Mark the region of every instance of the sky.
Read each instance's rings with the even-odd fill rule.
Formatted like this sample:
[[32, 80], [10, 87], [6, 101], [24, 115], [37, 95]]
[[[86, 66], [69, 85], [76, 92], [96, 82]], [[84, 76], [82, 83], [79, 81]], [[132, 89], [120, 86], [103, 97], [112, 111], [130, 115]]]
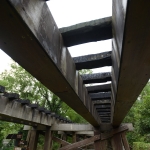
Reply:
[[[112, 1], [110, 0], [51, 0], [47, 2], [47, 3], [56, 23], [58, 27], [58, 28], [65, 27], [83, 22], [89, 21], [106, 17], [112, 16]], [[111, 40], [107, 40], [103, 41], [95, 42], [84, 44], [80, 44], [82, 45], [75, 46], [68, 48], [72, 56], [73, 57], [91, 54], [99, 53], [112, 50], [112, 44]], [[11, 58], [8, 56], [0, 49], [0, 73], [6, 69], [9, 69], [9, 65], [11, 62]], [[100, 72], [111, 71], [110, 67], [103, 67], [105, 68], [95, 69], [94, 68], [93, 72]]]

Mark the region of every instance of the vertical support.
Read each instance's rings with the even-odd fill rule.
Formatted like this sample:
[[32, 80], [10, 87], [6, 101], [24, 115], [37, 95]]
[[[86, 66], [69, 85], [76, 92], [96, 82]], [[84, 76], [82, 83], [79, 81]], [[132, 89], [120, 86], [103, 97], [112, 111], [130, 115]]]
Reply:
[[51, 150], [52, 146], [52, 132], [49, 126], [46, 130], [45, 135], [44, 149], [45, 150]]
[[77, 138], [76, 133], [73, 133], [72, 138], [72, 143], [73, 143], [77, 142]]
[[[94, 142], [94, 144], [95, 150], [107, 150], [107, 140], [102, 140], [104, 141], [100, 140], [98, 140]], [[96, 135], [100, 134], [100, 130], [99, 132], [98, 130], [94, 132], [94, 135]]]
[[[67, 141], [67, 135], [64, 131], [61, 135], [61, 139], [65, 141]], [[61, 145], [60, 143], [60, 148], [63, 147], [62, 143]]]
[[121, 136], [121, 134], [115, 134], [112, 138], [111, 143], [112, 141], [112, 144], [113, 150], [124, 150], [123, 147]]
[[[29, 141], [29, 150], [36, 150], [37, 149], [37, 145], [38, 141], [39, 133], [36, 129], [32, 129], [34, 130], [29, 131], [30, 136]], [[28, 134], [28, 136], [29, 136], [29, 135]]]
[[[72, 136], [72, 143], [76, 143], [77, 141], [77, 136], [75, 132], [74, 132]], [[74, 148], [73, 150], [78, 150], [78, 148]]]
[[124, 145], [125, 150], [130, 150], [130, 148], [126, 137], [126, 133], [124, 132], [122, 133], [121, 133], [123, 145]]
[[107, 140], [102, 140], [104, 141], [99, 140], [95, 142], [94, 143], [95, 150], [107, 150]]
[[62, 138], [64, 141], [67, 141], [67, 135], [64, 131]]

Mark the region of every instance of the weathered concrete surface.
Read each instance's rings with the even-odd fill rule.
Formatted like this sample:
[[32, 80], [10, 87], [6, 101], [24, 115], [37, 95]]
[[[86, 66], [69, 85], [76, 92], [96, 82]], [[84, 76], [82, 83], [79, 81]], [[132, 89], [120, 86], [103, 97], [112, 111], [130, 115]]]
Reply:
[[70, 47], [68, 46], [72, 46], [89, 42], [94, 42], [102, 40], [111, 39], [112, 37], [112, 18], [110, 17], [106, 17], [108, 18], [104, 18], [96, 20], [90, 21], [91, 22], [86, 22], [74, 25], [69, 27], [61, 28], [60, 31], [62, 34], [64, 40], [65, 46]]
[[150, 41], [149, 43], [150, 35], [150, 21], [149, 17], [150, 11], [149, 7], [150, 5], [150, 1], [142, 0], [113, 0], [113, 14], [112, 18], [113, 34], [113, 47], [112, 54], [113, 64], [113, 68], [112, 72], [114, 72], [112, 77], [113, 83], [114, 98], [116, 101], [114, 102], [115, 108], [114, 107], [113, 124], [114, 126], [118, 126], [123, 120], [141, 92], [144, 87], [148, 81], [150, 77]]
[[0, 120], [22, 124], [29, 125], [37, 127], [44, 129], [46, 129], [46, 126], [50, 126], [55, 123], [60, 123], [64, 122], [63, 120], [57, 119], [49, 114], [43, 113], [45, 112], [41, 112], [37, 109], [34, 109], [27, 105], [23, 105], [19, 102], [15, 100], [9, 100], [8, 98], [1, 96], [0, 97], [0, 102], [1, 100], [0, 107]]
[[90, 98], [81, 78], [77, 71], [76, 73], [75, 65], [67, 49], [63, 43], [62, 37], [53, 18], [45, 1], [29, 0], [24, 1], [16, 0], [7, 0], [3, 1], [0, 1], [0, 9], [2, 13], [0, 13], [0, 48], [2, 49], [10, 56], [48, 88], [58, 96], [88, 121], [96, 127], [100, 122], [100, 120], [96, 111], [93, 107]]
[[84, 85], [85, 84], [94, 83], [101, 83], [109, 81], [111, 81], [111, 73], [109, 72], [104, 72], [106, 73], [101, 73], [87, 74], [81, 75], [83, 80]]
[[97, 54], [87, 55], [78, 57], [74, 57], [73, 59], [75, 63], [76, 67], [77, 70], [86, 69], [101, 68], [99, 67], [111, 66], [112, 64], [111, 55], [111, 51], [107, 52], [105, 52]]

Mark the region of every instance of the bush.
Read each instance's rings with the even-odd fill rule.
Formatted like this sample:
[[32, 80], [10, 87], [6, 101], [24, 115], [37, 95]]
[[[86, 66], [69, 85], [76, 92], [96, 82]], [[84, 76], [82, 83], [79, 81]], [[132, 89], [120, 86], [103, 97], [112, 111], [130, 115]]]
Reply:
[[150, 143], [136, 142], [134, 142], [133, 145], [133, 150], [150, 150]]

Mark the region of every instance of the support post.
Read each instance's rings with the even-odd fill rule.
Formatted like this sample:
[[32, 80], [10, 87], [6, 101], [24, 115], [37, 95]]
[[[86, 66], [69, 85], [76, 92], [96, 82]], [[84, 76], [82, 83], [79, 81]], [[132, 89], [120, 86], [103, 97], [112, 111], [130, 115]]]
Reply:
[[[64, 131], [61, 135], [61, 139], [65, 141], [67, 141], [67, 135]], [[64, 145], [61, 143], [60, 146], [60, 148], [64, 146], [67, 145], [69, 145], [67, 143]]]
[[72, 143], [78, 142], [77, 141], [76, 137], [77, 139], [76, 134], [77, 133], [73, 133], [72, 138]]
[[[107, 140], [100, 140], [102, 139], [95, 141], [94, 144], [95, 150], [106, 150], [107, 148]], [[94, 132], [94, 135], [96, 135], [100, 134], [100, 130], [99, 132], [98, 130]]]
[[126, 132], [123, 132], [121, 135], [123, 144], [125, 149], [126, 150], [130, 150], [130, 149], [126, 136]]
[[29, 142], [29, 150], [36, 150], [37, 149], [37, 145], [38, 141], [39, 133], [36, 129], [29, 131], [30, 137], [30, 139], [28, 134]]
[[45, 133], [45, 139], [44, 146], [44, 150], [51, 150], [52, 146], [52, 132], [50, 128], [51, 127], [48, 127]]
[[124, 150], [123, 147], [121, 136], [120, 132], [119, 134], [115, 134], [112, 138], [111, 141], [113, 150]]

